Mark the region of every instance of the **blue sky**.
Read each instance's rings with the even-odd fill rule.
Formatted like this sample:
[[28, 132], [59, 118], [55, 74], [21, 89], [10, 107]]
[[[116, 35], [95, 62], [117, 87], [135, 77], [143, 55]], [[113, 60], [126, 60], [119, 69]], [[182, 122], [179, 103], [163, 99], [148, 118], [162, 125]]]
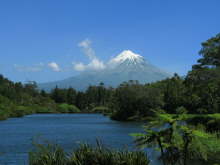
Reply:
[[[75, 70], [73, 66], [80, 63], [88, 64], [92, 60], [86, 55], [86, 51], [92, 51], [98, 60], [104, 63], [124, 50], [130, 50], [145, 57], [151, 63], [169, 72], [176, 72], [182, 75], [186, 74], [199, 57], [197, 52], [201, 49], [200, 43], [204, 41], [220, 32], [220, 12], [219, 8], [220, 4], [220, 0], [107, 0], [19, 0], [0, 0], [0, 73], [12, 80], [19, 81], [34, 80], [38, 82], [44, 82], [63, 79], [80, 73]], [[87, 41], [87, 47], [83, 47], [81, 43]]]

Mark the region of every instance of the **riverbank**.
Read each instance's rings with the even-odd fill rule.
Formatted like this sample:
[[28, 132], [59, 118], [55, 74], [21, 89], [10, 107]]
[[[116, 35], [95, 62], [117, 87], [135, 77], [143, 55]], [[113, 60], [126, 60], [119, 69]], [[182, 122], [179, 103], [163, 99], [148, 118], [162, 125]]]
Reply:
[[0, 120], [5, 120], [9, 118], [20, 117], [22, 117], [26, 115], [35, 114], [50, 114], [55, 113], [53, 114], [66, 113], [81, 113], [81, 112], [76, 106], [67, 104], [65, 103], [61, 104], [57, 104], [53, 103], [54, 104], [46, 106], [34, 105], [21, 105], [23, 106], [18, 105], [8, 106], [10, 107], [2, 106], [0, 103]]

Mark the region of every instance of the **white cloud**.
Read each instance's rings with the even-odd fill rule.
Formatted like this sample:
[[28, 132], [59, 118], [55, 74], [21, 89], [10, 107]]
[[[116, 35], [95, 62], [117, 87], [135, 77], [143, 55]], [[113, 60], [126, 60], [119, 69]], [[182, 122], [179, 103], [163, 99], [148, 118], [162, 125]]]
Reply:
[[15, 64], [14, 67], [17, 71], [22, 72], [38, 72], [43, 70], [44, 66], [44, 64], [42, 63], [38, 63], [40, 64], [36, 64], [32, 66], [27, 66], [19, 65]]
[[105, 64], [100, 60], [96, 57], [95, 52], [92, 47], [91, 44], [92, 42], [88, 39], [84, 39], [86, 40], [81, 41], [78, 45], [83, 51], [85, 55], [89, 58], [90, 62], [88, 64], [84, 64], [81, 62], [77, 63], [73, 63], [74, 67], [75, 70], [77, 71], [94, 70], [101, 70], [105, 68]]
[[95, 53], [95, 52], [91, 46], [92, 42], [88, 39], [86, 39], [82, 41], [77, 45], [81, 48], [82, 48], [83, 51], [85, 55], [89, 57], [90, 59], [91, 60], [95, 58], [96, 58]]
[[83, 71], [87, 68], [86, 67], [83, 63], [79, 62], [81, 63], [73, 63], [74, 67], [74, 70], [79, 71]]
[[[43, 63], [38, 63], [40, 64], [35, 64], [31, 66], [27, 66], [19, 65], [15, 64], [14, 67], [17, 71], [22, 72], [39, 72], [45, 69], [46, 69], [46, 65]], [[58, 64], [54, 62], [51, 62], [47, 64], [48, 67], [54, 71], [58, 72], [62, 70], [61, 69]]]
[[106, 66], [105, 65], [102, 61], [95, 59], [94, 59], [89, 62], [91, 63], [85, 64], [81, 63], [83, 62], [76, 63], [72, 63], [73, 65], [74, 70], [78, 71], [93, 70], [100, 70], [105, 69]]
[[61, 70], [58, 64], [54, 62], [50, 62], [49, 64], [48, 62], [48, 67], [49, 67], [54, 71], [58, 72], [61, 71]]
[[97, 59], [93, 59], [87, 66], [88, 70], [89, 69], [101, 70], [105, 68], [105, 64], [101, 61]]

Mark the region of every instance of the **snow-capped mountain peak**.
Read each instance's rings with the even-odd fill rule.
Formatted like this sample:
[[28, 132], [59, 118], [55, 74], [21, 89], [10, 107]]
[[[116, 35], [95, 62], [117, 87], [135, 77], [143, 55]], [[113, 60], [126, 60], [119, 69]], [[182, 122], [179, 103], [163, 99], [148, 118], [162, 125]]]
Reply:
[[61, 88], [67, 88], [72, 87], [79, 90], [85, 90], [88, 86], [93, 85], [97, 85], [101, 82], [103, 82], [107, 87], [111, 86], [112, 87], [116, 87], [121, 84], [120, 83], [131, 80], [137, 80], [141, 83], [148, 83], [164, 79], [171, 76], [169, 74], [158, 68], [145, 61], [144, 57], [138, 54], [136, 54], [129, 50], [124, 50], [118, 55], [114, 58], [111, 59], [102, 70], [96, 71], [98, 70], [90, 70], [86, 72], [83, 72], [77, 76], [71, 77], [67, 79], [55, 82], [40, 84], [39, 87], [41, 89], [49, 90], [56, 87], [57, 86]]
[[109, 64], [119, 64], [124, 62], [125, 61], [129, 60], [130, 62], [137, 63], [141, 63], [145, 60], [144, 59], [141, 55], [135, 53], [130, 50], [125, 50], [123, 51], [118, 55], [114, 58], [110, 60]]

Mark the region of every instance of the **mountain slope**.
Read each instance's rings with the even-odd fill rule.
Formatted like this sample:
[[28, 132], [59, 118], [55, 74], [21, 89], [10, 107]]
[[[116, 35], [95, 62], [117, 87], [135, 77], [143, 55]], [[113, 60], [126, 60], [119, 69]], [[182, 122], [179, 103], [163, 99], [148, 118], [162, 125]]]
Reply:
[[106, 65], [105, 69], [101, 70], [95, 70], [82, 72], [80, 75], [63, 80], [54, 82], [39, 84], [39, 88], [42, 89], [49, 90], [57, 86], [61, 88], [67, 88], [71, 86], [72, 87], [79, 90], [83, 90], [85, 89], [90, 85], [97, 85], [101, 82], [102, 82], [107, 86], [117, 87], [119, 84], [125, 81], [133, 80], [137, 80], [141, 83], [147, 83], [156, 81], [164, 79], [171, 76], [169, 74], [154, 66], [148, 63], [143, 57], [128, 50], [124, 51], [120, 54], [114, 58], [109, 61]]

